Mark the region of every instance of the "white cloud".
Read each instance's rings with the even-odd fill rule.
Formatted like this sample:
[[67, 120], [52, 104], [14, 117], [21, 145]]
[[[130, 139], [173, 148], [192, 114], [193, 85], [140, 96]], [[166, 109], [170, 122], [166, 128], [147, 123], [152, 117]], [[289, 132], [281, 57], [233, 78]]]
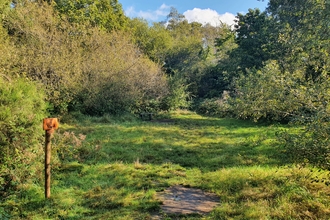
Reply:
[[136, 13], [134, 7], [130, 6], [132, 7], [130, 7], [127, 9], [125, 11], [126, 16], [130, 17], [134, 17]]
[[[198, 22], [202, 24], [206, 24], [208, 23], [213, 26], [217, 26], [222, 22], [227, 24], [231, 26], [232, 25], [234, 24], [235, 15], [232, 14], [227, 12], [224, 14], [220, 14], [216, 11], [211, 9], [205, 9], [195, 8], [192, 10], [188, 10], [183, 13], [183, 14], [188, 21], [189, 22], [194, 22], [194, 21]], [[167, 15], [170, 13], [170, 6], [166, 5], [167, 4], [162, 4], [158, 9], [151, 11], [152, 10], [144, 11], [135, 11], [134, 7], [130, 7], [127, 9], [125, 11], [126, 16], [131, 17], [137, 17], [146, 19], [147, 21], [156, 22], [163, 20], [165, 20]]]
[[209, 9], [205, 9], [195, 8], [192, 10], [188, 10], [183, 13], [183, 14], [188, 21], [189, 22], [193, 22], [195, 21], [203, 24], [207, 24], [208, 23], [213, 26], [216, 26], [220, 24], [220, 22], [226, 23], [226, 24], [230, 25], [230, 26], [234, 24], [235, 15], [232, 14], [227, 12], [224, 14], [218, 14], [215, 10]]
[[159, 8], [153, 11], [149, 10], [150, 11], [135, 11], [134, 7], [130, 7], [126, 10], [125, 11], [126, 16], [131, 17], [136, 17], [143, 18], [149, 21], [158, 21], [169, 14], [170, 10], [170, 6], [166, 5], [167, 4], [162, 4]]

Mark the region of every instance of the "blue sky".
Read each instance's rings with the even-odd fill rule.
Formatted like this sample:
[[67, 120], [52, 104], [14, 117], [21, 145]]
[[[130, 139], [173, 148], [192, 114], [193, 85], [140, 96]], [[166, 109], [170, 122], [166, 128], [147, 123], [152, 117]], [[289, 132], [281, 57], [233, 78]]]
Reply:
[[238, 13], [246, 13], [249, 8], [258, 8], [262, 11], [266, 8], [268, 1], [266, 0], [263, 1], [253, 0], [187, 0], [119, 0], [127, 16], [143, 18], [150, 22], [164, 21], [169, 13], [171, 6], [177, 9], [179, 13], [183, 14], [189, 22], [196, 21], [204, 24], [209, 23], [215, 26], [215, 25], [219, 24], [219, 21], [232, 25], [234, 17]]

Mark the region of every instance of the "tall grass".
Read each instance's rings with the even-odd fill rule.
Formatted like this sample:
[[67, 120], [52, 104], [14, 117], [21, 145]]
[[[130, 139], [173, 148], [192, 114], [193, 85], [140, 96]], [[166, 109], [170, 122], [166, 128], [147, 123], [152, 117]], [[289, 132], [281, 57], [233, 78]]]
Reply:
[[[280, 143], [276, 142], [275, 134], [282, 129], [295, 129], [288, 127], [258, 124], [230, 119], [223, 119], [204, 117], [187, 111], [177, 111], [167, 116], [172, 120], [157, 120], [150, 122], [143, 122], [132, 119], [123, 121], [109, 117], [101, 119], [89, 118], [72, 124], [63, 124], [53, 140], [52, 196], [50, 200], [45, 201], [43, 196], [42, 172], [38, 180], [21, 185], [21, 192], [0, 205], [0, 211], [16, 219], [150, 219], [156, 212], [164, 219], [330, 219], [329, 189], [325, 183], [328, 173], [325, 171], [293, 164]], [[156, 193], [177, 184], [198, 188], [215, 193], [220, 197], [220, 205], [208, 215], [178, 216], [168, 215], [160, 211], [160, 202], [156, 197]]]

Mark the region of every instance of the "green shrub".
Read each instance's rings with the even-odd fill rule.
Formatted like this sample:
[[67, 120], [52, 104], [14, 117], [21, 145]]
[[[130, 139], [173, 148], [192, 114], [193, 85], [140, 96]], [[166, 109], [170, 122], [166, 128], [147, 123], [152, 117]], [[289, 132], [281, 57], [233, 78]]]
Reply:
[[308, 118], [308, 122], [304, 122], [305, 125], [303, 129], [296, 133], [290, 133], [286, 131], [281, 132], [277, 137], [284, 143], [285, 149], [288, 153], [296, 162], [305, 164], [309, 164], [326, 169], [330, 169], [330, 134], [329, 119], [327, 115], [321, 112], [313, 117]]
[[298, 69], [292, 71], [286, 70], [282, 70], [277, 61], [269, 60], [261, 70], [248, 70], [246, 75], [241, 75], [235, 82], [235, 99], [233, 103], [233, 108], [238, 117], [244, 119], [263, 120], [285, 122], [296, 120], [301, 117], [312, 117], [325, 108], [330, 98], [328, 93], [330, 85], [325, 72], [320, 81], [316, 82], [306, 79], [304, 70]]
[[44, 100], [43, 90], [42, 92], [35, 83], [22, 79], [5, 79], [0, 76], [0, 195], [4, 196], [18, 184], [24, 181], [34, 170], [32, 167], [34, 162], [42, 152], [42, 145], [40, 145], [43, 132], [41, 127], [42, 119], [45, 115], [46, 109], [46, 104]]
[[177, 109], [182, 108], [189, 108], [191, 103], [191, 94], [187, 91], [189, 86], [185, 85], [185, 84], [184, 80], [179, 77], [181, 76], [175, 75], [173, 77], [169, 77], [168, 81], [169, 87], [169, 93], [163, 98], [159, 104], [159, 109], [164, 111]]
[[229, 98], [229, 93], [225, 91], [222, 96], [222, 98], [217, 98], [205, 99], [201, 102], [197, 104], [196, 108], [196, 112], [200, 113], [201, 114], [212, 116], [223, 117], [233, 117], [234, 113], [232, 107], [229, 102], [230, 96]]

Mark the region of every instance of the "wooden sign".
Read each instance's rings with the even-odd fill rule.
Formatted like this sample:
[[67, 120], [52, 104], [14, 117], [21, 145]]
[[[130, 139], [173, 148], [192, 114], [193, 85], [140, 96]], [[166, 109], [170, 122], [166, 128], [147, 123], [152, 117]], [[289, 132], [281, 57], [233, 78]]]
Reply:
[[56, 118], [45, 118], [43, 121], [43, 130], [45, 130], [45, 198], [50, 198], [50, 180], [51, 168], [50, 164], [51, 160], [51, 140], [53, 132], [59, 127], [58, 119]]

